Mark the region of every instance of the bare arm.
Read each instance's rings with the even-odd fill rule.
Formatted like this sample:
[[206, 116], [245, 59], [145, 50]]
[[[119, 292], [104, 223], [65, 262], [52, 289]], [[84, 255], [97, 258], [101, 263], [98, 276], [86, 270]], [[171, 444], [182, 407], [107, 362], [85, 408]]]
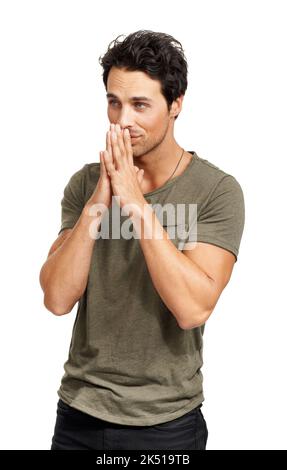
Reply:
[[100, 223], [100, 218], [96, 219], [94, 216], [88, 215], [88, 206], [85, 206], [80, 217], [73, 228], [64, 230], [53, 244], [49, 252], [48, 257], [41, 269], [39, 279], [44, 295], [44, 304], [48, 310], [57, 315], [62, 315], [70, 312], [75, 304], [83, 294], [86, 288], [91, 259], [94, 245], [96, 241], [89, 233], [89, 228], [92, 221], [95, 221], [98, 230]]
[[[102, 153], [112, 156], [111, 145], [111, 139], [110, 132], [106, 133], [106, 150], [100, 153], [100, 177], [94, 192], [85, 205], [79, 218], [73, 229], [67, 229], [63, 231], [52, 245], [48, 255], [48, 258], [42, 267], [40, 273], [40, 282], [44, 295], [44, 304], [48, 310], [57, 315], [62, 315], [70, 312], [75, 304], [83, 294], [86, 288], [90, 266], [94, 245], [96, 242], [95, 238], [97, 233], [106, 208], [111, 207], [112, 190], [110, 179], [106, 170]], [[99, 216], [90, 215], [89, 209], [96, 204], [99, 204]], [[92, 222], [93, 224], [93, 237], [90, 236], [89, 229]], [[137, 174], [138, 181], [141, 182], [142, 178], [142, 174]], [[140, 173], [138, 167], [135, 167], [136, 172]]]
[[[140, 243], [151, 278], [156, 289], [160, 296], [177, 320], [180, 327], [184, 329], [191, 329], [202, 325], [208, 318], [212, 312], [223, 290], [230, 278], [235, 260], [234, 255], [226, 250], [209, 244], [197, 242], [196, 247], [192, 250], [179, 251], [169, 239], [167, 234], [161, 225], [155, 213], [151, 209], [145, 212], [142, 207], [141, 217], [132, 217], [136, 229], [140, 235]], [[145, 232], [152, 235], [148, 238], [143, 236]]]
[[[103, 207], [108, 208], [111, 204], [111, 188], [110, 181], [103, 162], [102, 152], [100, 152], [100, 177], [93, 194], [86, 203], [78, 220], [74, 227], [63, 231], [52, 245], [48, 254], [48, 258], [41, 269], [39, 281], [44, 292], [44, 304], [48, 310], [57, 315], [62, 315], [70, 312], [75, 304], [83, 294], [86, 288], [92, 255], [96, 237], [104, 212]], [[97, 204], [103, 205], [100, 209], [98, 217], [91, 215], [90, 208]], [[111, 144], [109, 132], [106, 133], [106, 152], [111, 152]], [[90, 236], [89, 230], [91, 222], [93, 225], [93, 237]]]

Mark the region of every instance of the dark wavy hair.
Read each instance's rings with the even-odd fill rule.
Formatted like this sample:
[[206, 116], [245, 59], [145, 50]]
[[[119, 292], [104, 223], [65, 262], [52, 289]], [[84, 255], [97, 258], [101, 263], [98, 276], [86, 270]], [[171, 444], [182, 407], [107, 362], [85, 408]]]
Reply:
[[185, 94], [188, 82], [187, 80], [188, 66], [181, 43], [170, 35], [164, 33], [147, 30], [140, 30], [128, 35], [123, 41], [119, 41], [120, 35], [109, 44], [107, 52], [102, 56], [99, 57], [99, 62], [103, 69], [103, 80], [106, 90], [109, 71], [113, 66], [131, 71], [144, 71], [150, 78], [159, 80], [161, 84], [161, 91], [167, 102], [168, 111], [170, 110], [172, 102], [180, 96]]

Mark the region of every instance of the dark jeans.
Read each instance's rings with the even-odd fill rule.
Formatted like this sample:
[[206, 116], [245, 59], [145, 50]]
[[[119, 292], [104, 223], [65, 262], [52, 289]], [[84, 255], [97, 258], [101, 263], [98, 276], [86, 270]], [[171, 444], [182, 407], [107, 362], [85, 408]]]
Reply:
[[74, 408], [68, 405], [59, 398], [57, 409], [57, 416], [51, 450], [205, 450], [208, 434], [206, 422], [201, 410], [201, 405], [182, 416], [171, 421], [151, 426], [146, 426], [124, 425], [112, 423], [93, 417]]

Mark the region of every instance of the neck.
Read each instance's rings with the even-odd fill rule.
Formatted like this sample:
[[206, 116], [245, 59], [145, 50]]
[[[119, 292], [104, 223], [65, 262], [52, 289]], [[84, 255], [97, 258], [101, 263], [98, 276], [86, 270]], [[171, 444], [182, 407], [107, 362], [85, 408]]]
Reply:
[[182, 157], [183, 148], [177, 144], [174, 138], [171, 139], [163, 142], [157, 147], [150, 152], [136, 158], [135, 159], [135, 165], [144, 170], [144, 179], [142, 185], [144, 192], [149, 192], [165, 184], [165, 183], [174, 171], [182, 155], [181, 161], [171, 179], [181, 174], [185, 169], [192, 157], [188, 152], [184, 152]]

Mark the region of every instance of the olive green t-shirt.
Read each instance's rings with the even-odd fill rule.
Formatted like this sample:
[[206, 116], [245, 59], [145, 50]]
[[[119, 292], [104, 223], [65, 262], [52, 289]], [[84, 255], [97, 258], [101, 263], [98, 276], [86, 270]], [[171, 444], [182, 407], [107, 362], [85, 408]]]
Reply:
[[[187, 330], [180, 328], [174, 316], [164, 303], [153, 285], [138, 238], [122, 238], [96, 238], [92, 255], [86, 290], [79, 301], [69, 351], [69, 356], [64, 366], [65, 371], [58, 394], [63, 401], [75, 408], [105, 421], [126, 425], [149, 426], [172, 420], [185, 414], [204, 401], [202, 368], [203, 362], [203, 334], [205, 325]], [[197, 241], [213, 244], [232, 252], [237, 259], [244, 223], [244, 199], [241, 187], [235, 178], [199, 156], [194, 151], [190, 151], [193, 157], [182, 174], [172, 179], [162, 186], [144, 195], [149, 204], [197, 204]], [[62, 202], [62, 222], [60, 232], [75, 225], [85, 204], [94, 190], [100, 174], [100, 163], [88, 163], [72, 175], [65, 188]], [[180, 238], [175, 236], [173, 240], [178, 249]], [[169, 278], [170, 288], [173, 289], [173, 279]], [[163, 227], [168, 228], [168, 221]]]

